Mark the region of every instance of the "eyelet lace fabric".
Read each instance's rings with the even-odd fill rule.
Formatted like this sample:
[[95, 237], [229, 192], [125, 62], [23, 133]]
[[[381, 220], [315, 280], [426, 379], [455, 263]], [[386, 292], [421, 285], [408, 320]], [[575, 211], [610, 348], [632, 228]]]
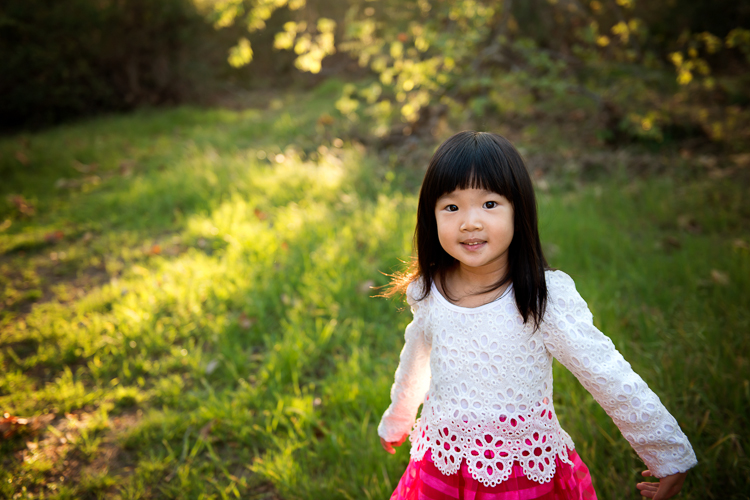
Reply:
[[[492, 487], [508, 478], [516, 461], [522, 466], [526, 477], [541, 483], [550, 481], [555, 473], [555, 457], [568, 464], [567, 448], [575, 448], [571, 438], [560, 426], [553, 405], [552, 361], [554, 357], [570, 370], [605, 410], [657, 478], [684, 471], [697, 463], [691, 446], [675, 420], [615, 348], [611, 340], [594, 327], [592, 316], [570, 277], [559, 271], [547, 271], [549, 298], [544, 321], [535, 333], [532, 325], [524, 325], [511, 292], [499, 300], [476, 308], [463, 308], [448, 302], [434, 287], [423, 301], [416, 300], [421, 283], [413, 283], [406, 293], [415, 318], [406, 328], [404, 345], [391, 394], [392, 403], [383, 416], [378, 429], [379, 435], [388, 441], [395, 441], [411, 430], [411, 457], [419, 462], [429, 448], [434, 463], [444, 475], [455, 473], [464, 459], [474, 479]], [[420, 420], [413, 423], [420, 403], [423, 407]]]

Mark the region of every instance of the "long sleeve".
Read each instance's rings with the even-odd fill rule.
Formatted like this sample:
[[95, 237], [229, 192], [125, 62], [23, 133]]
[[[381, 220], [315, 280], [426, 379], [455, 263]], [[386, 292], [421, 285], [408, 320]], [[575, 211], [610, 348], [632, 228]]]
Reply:
[[384, 414], [378, 427], [378, 434], [387, 441], [396, 441], [411, 430], [415, 420], [418, 407], [422, 403], [430, 383], [430, 351], [431, 347], [425, 336], [425, 319], [426, 311], [424, 306], [414, 298], [416, 284], [412, 283], [407, 290], [407, 302], [411, 307], [413, 315], [413, 320], [405, 329], [405, 344], [400, 355], [400, 361], [395, 374], [395, 381], [391, 389], [391, 404]]
[[572, 279], [564, 273], [557, 271], [548, 274], [548, 287], [550, 291], [547, 314], [541, 330], [545, 344], [550, 353], [572, 372], [612, 419], [636, 452], [656, 477], [663, 477], [679, 472], [683, 472], [696, 465], [697, 461], [691, 445], [675, 419], [616, 349], [611, 340], [600, 332], [593, 324], [593, 318], [586, 304], [576, 290]]

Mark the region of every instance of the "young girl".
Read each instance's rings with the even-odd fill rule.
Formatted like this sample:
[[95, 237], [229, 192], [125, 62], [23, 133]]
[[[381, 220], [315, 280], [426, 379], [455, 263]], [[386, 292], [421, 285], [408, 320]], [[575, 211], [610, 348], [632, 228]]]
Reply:
[[[406, 329], [405, 341], [391, 394], [392, 402], [377, 428], [383, 448], [392, 454], [410, 432], [411, 460], [391, 499], [559, 500], [596, 498], [588, 469], [576, 453], [570, 436], [559, 425], [553, 405], [552, 358], [560, 360], [598, 401], [649, 468], [642, 475], [661, 479], [636, 485], [643, 496], [660, 500], [678, 494], [688, 469], [697, 464], [693, 449], [674, 418], [615, 348], [611, 341], [594, 327], [591, 314], [568, 274], [548, 269], [538, 236], [536, 204], [533, 188], [521, 156], [507, 140], [494, 134], [467, 131], [454, 135], [439, 147], [431, 161], [420, 192], [415, 239], [417, 258], [411, 271], [395, 279], [390, 294], [404, 290], [415, 318]], [[418, 405], [423, 404], [421, 418], [414, 424]]]

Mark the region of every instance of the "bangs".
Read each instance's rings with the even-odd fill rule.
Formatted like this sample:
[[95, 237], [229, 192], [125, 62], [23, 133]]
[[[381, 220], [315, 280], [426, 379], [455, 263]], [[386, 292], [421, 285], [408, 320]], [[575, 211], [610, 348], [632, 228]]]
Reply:
[[[481, 189], [498, 193], [513, 202], [512, 195], [513, 191], [512, 186], [513, 178], [509, 160], [500, 148], [495, 139], [491, 134], [468, 132], [469, 137], [463, 137], [461, 141], [457, 141], [452, 144], [445, 143], [442, 151], [438, 151], [433, 160], [431, 167], [434, 174], [432, 185], [429, 190], [435, 203], [439, 197], [458, 189]], [[513, 149], [516, 154], [520, 160], [520, 155]]]

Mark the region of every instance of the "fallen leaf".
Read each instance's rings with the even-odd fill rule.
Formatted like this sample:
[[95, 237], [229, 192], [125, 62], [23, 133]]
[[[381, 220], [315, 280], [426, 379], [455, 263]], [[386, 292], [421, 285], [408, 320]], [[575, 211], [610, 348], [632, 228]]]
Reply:
[[27, 420], [23, 418], [19, 418], [11, 415], [5, 412], [3, 419], [0, 419], [0, 433], [2, 433], [3, 438], [7, 439], [16, 433], [19, 429], [27, 425]]
[[745, 153], [741, 154], [732, 155], [731, 158], [735, 165], [739, 167], [745, 167], [750, 166], [750, 153]]
[[59, 230], [56, 230], [56, 231], [48, 233], [45, 234], [44, 238], [46, 242], [50, 243], [54, 243], [63, 239], [64, 235], [63, 231]]
[[692, 233], [700, 233], [702, 229], [700, 225], [692, 216], [688, 215], [682, 215], [677, 218], [677, 224], [680, 229], [686, 230]]
[[253, 318], [248, 317], [246, 313], [242, 312], [239, 317], [239, 323], [240, 327], [244, 329], [248, 329], [252, 327], [255, 323], [257, 319], [253, 317]]
[[569, 118], [573, 121], [582, 121], [585, 119], [586, 115], [584, 111], [580, 109], [575, 110], [570, 113], [569, 114]]
[[0, 225], [0, 231], [4, 231], [10, 227], [12, 223], [11, 219], [7, 219], [1, 224]]
[[208, 437], [208, 436], [212, 429], [215, 423], [215, 422], [214, 418], [207, 423], [200, 429], [199, 434], [200, 439], [205, 441]]
[[216, 369], [219, 365], [219, 360], [215, 359], [208, 362], [205, 369], [207, 375], [208, 374], [212, 374]]
[[48, 414], [35, 417], [27, 418], [13, 416], [6, 412], [0, 420], [0, 434], [3, 439], [7, 439], [20, 432], [27, 432], [34, 433], [44, 428], [55, 418], [54, 414]]
[[285, 240], [283, 243], [282, 241], [281, 248], [285, 251], [289, 249], [289, 246], [287, 242]]
[[21, 195], [15, 195], [11, 197], [11, 202], [22, 215], [32, 217], [35, 213], [35, 207], [27, 200]]
[[729, 276], [724, 272], [714, 269], [710, 272], [711, 279], [714, 283], [725, 286], [729, 284]]
[[681, 248], [681, 244], [680, 240], [673, 236], [666, 236], [663, 240], [663, 247], [667, 249], [677, 249]]
[[334, 119], [330, 114], [326, 113], [324, 113], [318, 118], [317, 123], [320, 125], [329, 125], [333, 124], [335, 120]]
[[98, 164], [96, 163], [89, 164], [85, 164], [77, 160], [73, 160], [72, 167], [79, 172], [84, 174], [93, 172], [98, 169]]
[[151, 255], [157, 255], [161, 254], [162, 251], [160, 246], [159, 244], [155, 244], [150, 248], [149, 253]]
[[733, 247], [737, 249], [746, 250], [750, 250], [750, 244], [747, 242], [741, 239], [735, 239], [733, 242]]
[[260, 220], [264, 220], [268, 218], [267, 214], [260, 210], [261, 209], [256, 208], [254, 211], [255, 216]]
[[702, 155], [697, 158], [699, 163], [707, 169], [711, 169], [716, 168], [718, 161], [716, 157], [706, 155]]
[[119, 165], [119, 171], [122, 176], [126, 177], [130, 176], [133, 172], [135, 165], [135, 160], [122, 160]]
[[30, 162], [29, 158], [28, 157], [25, 152], [18, 150], [20, 151], [16, 151], [15, 156], [15, 157], [22, 165], [27, 166]]

